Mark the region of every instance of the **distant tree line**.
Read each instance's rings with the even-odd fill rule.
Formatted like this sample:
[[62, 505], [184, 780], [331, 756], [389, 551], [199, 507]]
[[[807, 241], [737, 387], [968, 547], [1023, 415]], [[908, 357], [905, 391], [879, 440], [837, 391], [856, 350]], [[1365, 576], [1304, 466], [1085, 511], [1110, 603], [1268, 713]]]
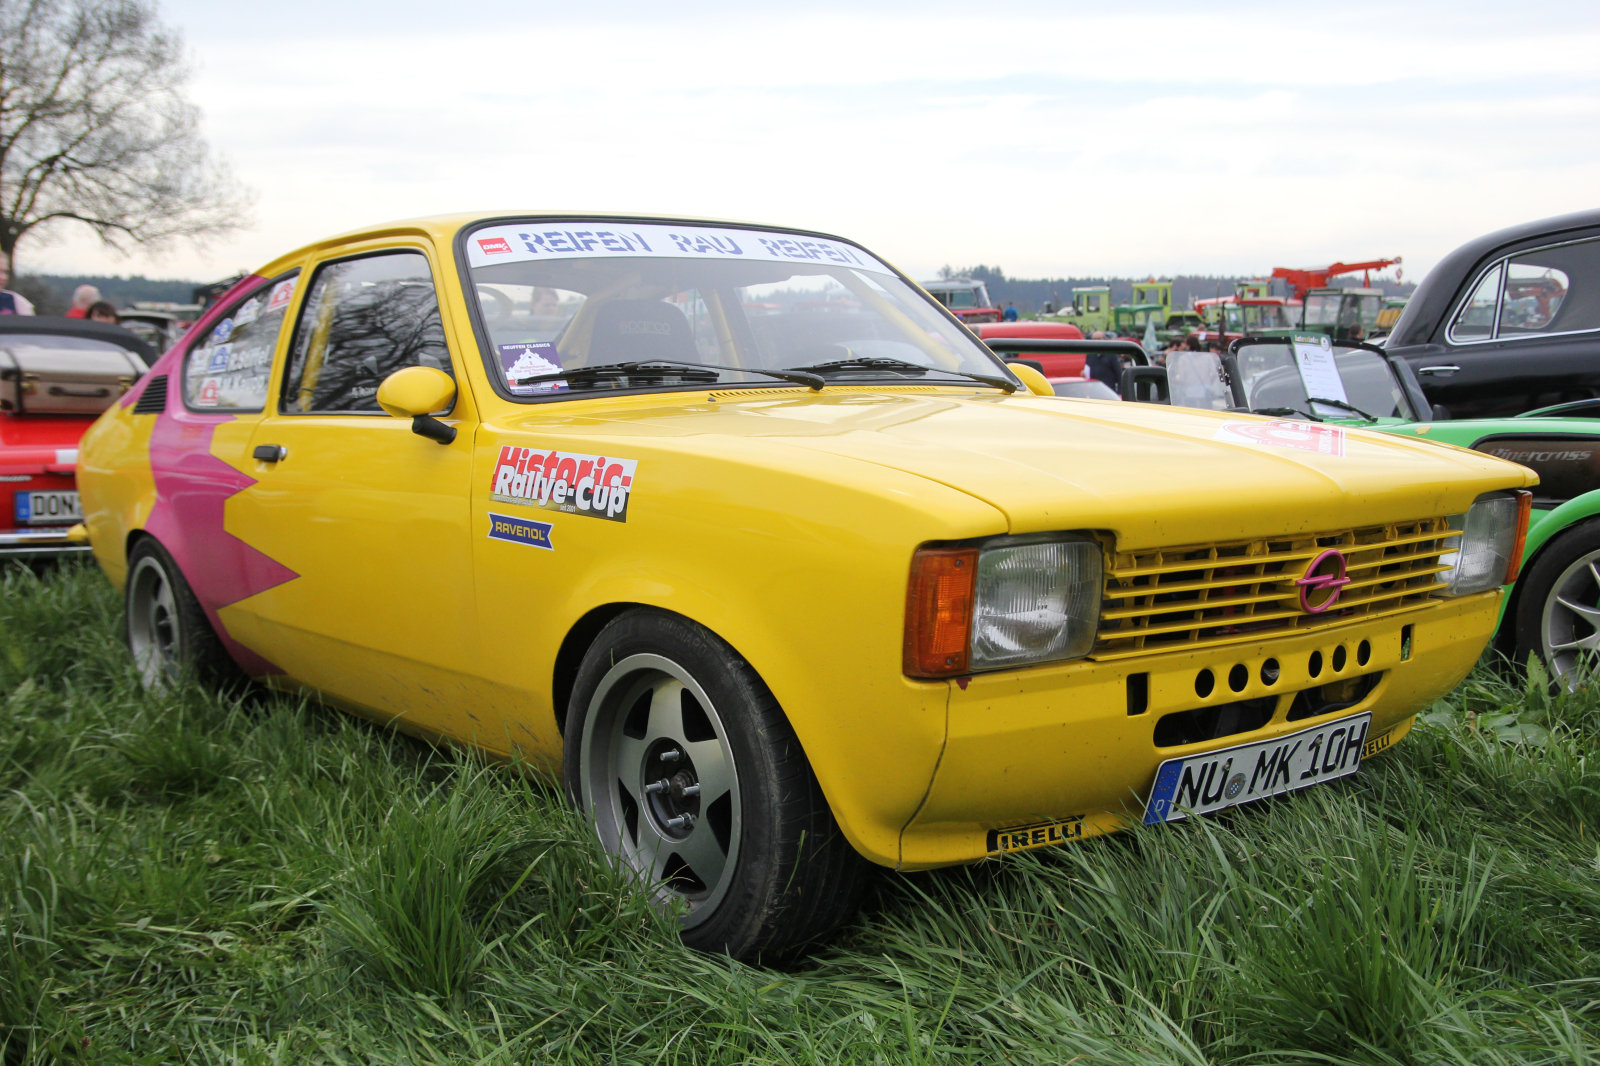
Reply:
[[[1072, 288], [1110, 285], [1113, 304], [1131, 301], [1133, 284], [1149, 279], [1149, 275], [1138, 277], [1093, 277], [1030, 279], [1008, 278], [1000, 267], [978, 265], [959, 269], [946, 266], [940, 270], [940, 278], [967, 277], [984, 282], [992, 299], [1001, 307], [1013, 302], [1023, 314], [1037, 313], [1047, 302], [1059, 307], [1070, 303]], [[1247, 277], [1196, 275], [1158, 276], [1154, 279], [1173, 281], [1173, 304], [1185, 308], [1194, 300], [1232, 294], [1236, 282], [1251, 279]], [[1416, 288], [1413, 282], [1398, 283], [1385, 279], [1374, 279], [1373, 287], [1380, 287], [1389, 295], [1408, 294]], [[1360, 286], [1361, 276], [1334, 279], [1335, 286]], [[1275, 281], [1273, 291], [1275, 295], [1285, 295], [1283, 281]]]
[[96, 287], [103, 298], [119, 308], [126, 308], [136, 301], [157, 301], [179, 303], [193, 303], [194, 290], [201, 284], [193, 281], [148, 279], [142, 276], [95, 276], [25, 275], [14, 278], [9, 287], [20, 292], [34, 304], [37, 313], [43, 315], [60, 315], [70, 307], [72, 293], [79, 285], [88, 284]]

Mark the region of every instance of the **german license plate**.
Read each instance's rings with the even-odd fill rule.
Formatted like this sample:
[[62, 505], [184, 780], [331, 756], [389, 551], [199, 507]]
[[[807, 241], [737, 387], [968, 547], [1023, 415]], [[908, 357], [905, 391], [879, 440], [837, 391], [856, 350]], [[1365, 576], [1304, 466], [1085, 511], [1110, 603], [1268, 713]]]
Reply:
[[1206, 813], [1299, 789], [1355, 773], [1359, 768], [1370, 723], [1370, 713], [1362, 713], [1287, 735], [1227, 749], [1168, 760], [1160, 765], [1143, 820], [1148, 825]]
[[15, 493], [15, 520], [17, 525], [69, 525], [82, 520], [82, 514], [78, 491], [25, 491]]

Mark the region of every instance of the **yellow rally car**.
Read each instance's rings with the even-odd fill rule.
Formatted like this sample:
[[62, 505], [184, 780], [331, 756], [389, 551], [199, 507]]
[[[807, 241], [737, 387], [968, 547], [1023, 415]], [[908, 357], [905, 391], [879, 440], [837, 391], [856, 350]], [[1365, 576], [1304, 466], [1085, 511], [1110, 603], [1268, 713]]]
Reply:
[[454, 738], [562, 777], [604, 843], [680, 908], [687, 943], [743, 956], [791, 949], [848, 917], [872, 864], [913, 871], [1204, 812], [1342, 776], [1405, 734], [1416, 711], [1460, 681], [1485, 646], [1520, 550], [1532, 473], [1485, 455], [1388, 435], [1220, 412], [1055, 397], [1030, 368], [1009, 368], [904, 276], [855, 243], [812, 233], [696, 220], [510, 215], [439, 218], [362, 230], [289, 253], [236, 285], [82, 441], [78, 475], [92, 550], [125, 595], [130, 648], [150, 684], [184, 669], [233, 669], [421, 734]]

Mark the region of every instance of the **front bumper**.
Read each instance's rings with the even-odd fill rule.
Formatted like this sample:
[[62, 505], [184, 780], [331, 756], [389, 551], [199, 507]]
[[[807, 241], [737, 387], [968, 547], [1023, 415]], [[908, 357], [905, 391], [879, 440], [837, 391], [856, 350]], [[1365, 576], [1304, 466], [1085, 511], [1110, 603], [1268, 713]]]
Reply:
[[[914, 870], [977, 860], [991, 853], [992, 831], [1039, 824], [1066, 824], [1069, 829], [1041, 835], [1041, 844], [1113, 831], [1139, 818], [1159, 764], [1170, 758], [1240, 745], [1363, 711], [1373, 712], [1367, 755], [1388, 748], [1408, 730], [1415, 713], [1459, 684], [1476, 662], [1496, 627], [1501, 591], [1443, 601], [1413, 612], [1292, 637], [1105, 663], [1086, 661], [972, 677], [964, 687], [951, 683], [945, 748], [926, 800], [902, 834], [900, 870]], [[1277, 696], [1270, 720], [1259, 728], [1197, 743], [1157, 747], [1156, 725], [1165, 715]], [[1359, 679], [1372, 687], [1352, 705], [1291, 721], [1287, 717], [1299, 692]], [[1197, 695], [1197, 674], [1209, 668], [1216, 686], [1207, 697]], [[1263, 682], [1262, 665], [1276, 659], [1280, 673], [1274, 685]], [[1244, 686], [1235, 691], [1228, 680], [1236, 666], [1244, 666]], [[1321, 653], [1321, 672], [1312, 680], [1312, 654]], [[1366, 663], [1357, 662], [1363, 641], [1369, 650]]]

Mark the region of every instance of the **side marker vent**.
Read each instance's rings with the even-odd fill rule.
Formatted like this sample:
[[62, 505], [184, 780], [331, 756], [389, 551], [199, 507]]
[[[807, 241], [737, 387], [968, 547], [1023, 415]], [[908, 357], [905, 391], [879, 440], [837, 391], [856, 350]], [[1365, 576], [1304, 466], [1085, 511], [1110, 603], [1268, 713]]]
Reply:
[[151, 378], [133, 408], [133, 414], [162, 414], [166, 408], [168, 376], [163, 375]]

